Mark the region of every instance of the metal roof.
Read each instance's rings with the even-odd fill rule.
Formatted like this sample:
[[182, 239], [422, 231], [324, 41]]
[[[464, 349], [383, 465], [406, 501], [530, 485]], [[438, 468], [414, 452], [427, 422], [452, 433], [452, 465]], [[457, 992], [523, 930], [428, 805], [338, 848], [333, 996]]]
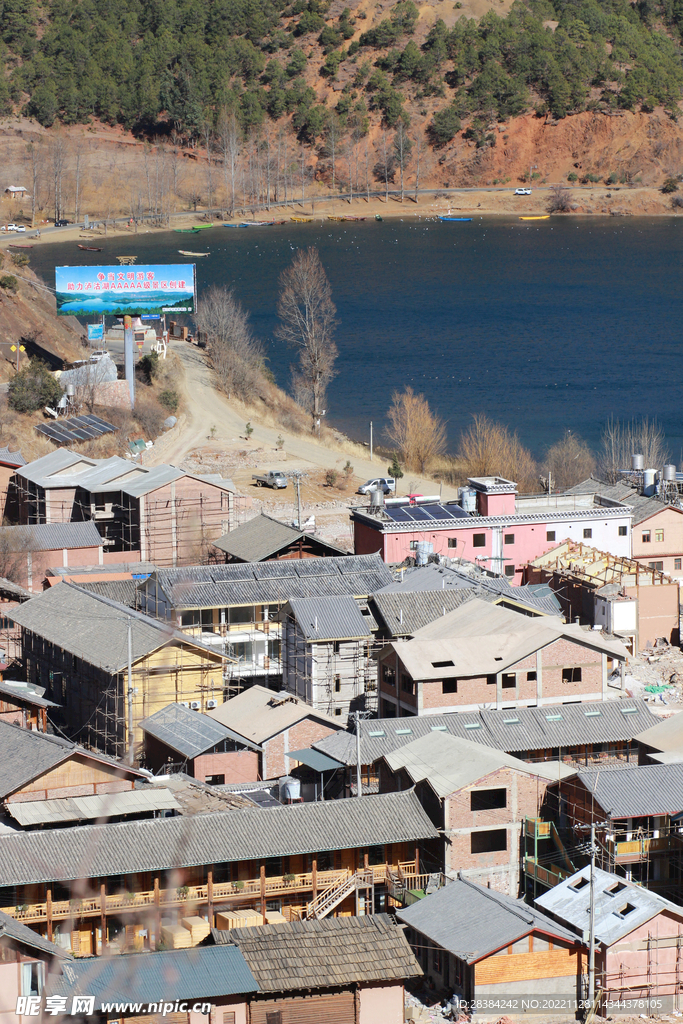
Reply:
[[636, 765], [617, 768], [603, 767], [594, 770], [584, 769], [579, 771], [578, 778], [593, 795], [596, 802], [609, 818], [620, 818], [659, 815], [672, 815], [683, 811], [683, 763]]
[[311, 748], [306, 748], [292, 751], [287, 751], [287, 756], [290, 760], [294, 759], [316, 771], [321, 772], [328, 770], [333, 770], [343, 766], [341, 762]]
[[[419, 737], [440, 731], [507, 752], [522, 752], [561, 747], [566, 748], [589, 744], [632, 740], [636, 731], [657, 720], [643, 700], [615, 700], [557, 705], [547, 704], [537, 707], [494, 710], [373, 720], [361, 723], [361, 758], [363, 764], [370, 764]], [[341, 730], [314, 743], [314, 747], [348, 765], [356, 764], [356, 741], [354, 733]]]
[[65, 419], [59, 418], [55, 420], [47, 421], [36, 425], [36, 429], [57, 443], [67, 445], [97, 438], [111, 432], [116, 432], [119, 428], [93, 414], [89, 414]]
[[179, 703], [172, 703], [140, 722], [141, 729], [188, 759], [193, 759], [227, 739], [233, 740], [254, 750], [260, 749], [257, 745], [234, 732], [218, 721], [205, 714], [190, 709]]
[[593, 504], [589, 507], [566, 509], [547, 506], [537, 506], [535, 511], [527, 512], [523, 510], [503, 515], [477, 516], [467, 514], [462, 518], [455, 518], [440, 520], [436, 518], [421, 523], [415, 520], [399, 521], [386, 517], [387, 509], [382, 507], [375, 512], [366, 507], [355, 507], [350, 510], [352, 521], [359, 521], [381, 533], [410, 533], [421, 532], [426, 525], [430, 532], [444, 530], [479, 529], [483, 530], [498, 526], [508, 526], [528, 524], [549, 525], [567, 522], [581, 522], [588, 523], [608, 519], [624, 519], [630, 523], [631, 513], [630, 507], [620, 504], [613, 507]]
[[275, 993], [300, 990], [314, 990], [362, 983], [400, 981], [421, 976], [422, 971], [401, 929], [385, 914], [350, 917], [328, 917], [320, 920], [283, 923], [211, 932], [216, 942], [235, 942], [245, 959], [263, 993]]
[[11, 451], [8, 446], [0, 447], [0, 464], [7, 465], [13, 467], [20, 467], [26, 465], [26, 461], [21, 452], [21, 450]]
[[404, 769], [414, 784], [425, 780], [441, 799], [475, 783], [480, 779], [502, 768], [507, 768], [552, 782], [576, 775], [575, 769], [558, 761], [541, 762], [533, 765], [500, 751], [489, 748], [468, 740], [438, 732], [422, 736], [385, 757], [385, 761], [392, 771]]
[[280, 733], [306, 718], [310, 717], [327, 725], [335, 731], [341, 727], [340, 721], [315, 708], [287, 691], [277, 693], [259, 685], [253, 685], [208, 713], [208, 717], [228, 727], [240, 736], [259, 744]]
[[92, 796], [30, 801], [12, 801], [7, 806], [9, 814], [23, 827], [34, 825], [71, 821], [110, 818], [131, 814], [140, 814], [163, 810], [171, 810], [180, 811], [180, 807], [171, 792], [167, 788], [154, 787], [147, 789], [108, 793]]
[[32, 950], [65, 960], [71, 960], [71, 954], [41, 936], [37, 932], [6, 914], [0, 910], [0, 940], [5, 937], [27, 947]]
[[[664, 911], [683, 921], [683, 909], [645, 887], [628, 882], [626, 878], [595, 868], [595, 933], [597, 941], [608, 947], [654, 917]], [[535, 899], [536, 905], [573, 930], [586, 941], [588, 937], [590, 892], [590, 866], [586, 866]]]
[[675, 751], [683, 749], [683, 713], [678, 712], [665, 719], [657, 718], [656, 722], [637, 734], [635, 738], [641, 743], [658, 751]]
[[172, 569], [158, 569], [139, 589], [143, 594], [147, 586], [159, 586], [173, 608], [180, 609], [225, 607], [263, 603], [283, 604], [295, 597], [351, 595], [358, 597], [366, 597], [393, 580], [392, 572], [377, 554], [331, 557], [220, 565], [187, 567]]
[[183, 632], [134, 610], [74, 584], [63, 582], [41, 593], [11, 612], [12, 617], [18, 624], [81, 659], [111, 674], [121, 672], [128, 664], [128, 621], [131, 625], [133, 663], [170, 642], [179, 642], [202, 650], [208, 656], [223, 657]]
[[331, 551], [337, 551], [341, 555], [348, 555], [347, 551], [319, 537], [314, 533], [309, 533], [275, 519], [262, 512], [260, 514], [213, 542], [216, 547], [242, 562], [257, 562], [269, 558], [284, 548], [304, 538], [314, 541]]
[[240, 950], [234, 944], [162, 951], [151, 954], [125, 954], [112, 957], [103, 956], [92, 959], [80, 959], [63, 966], [61, 975], [50, 975], [46, 989], [47, 994], [65, 996], [70, 1000], [73, 995], [95, 996], [95, 1012], [101, 1011], [103, 1003], [118, 1000], [146, 1003], [156, 1003], [160, 1000], [173, 1003], [177, 1000], [214, 999], [224, 996], [249, 994], [258, 991], [258, 986]]
[[573, 943], [577, 938], [572, 932], [558, 924], [541, 911], [513, 898], [464, 878], [458, 878], [409, 907], [396, 910], [396, 917], [443, 949], [448, 950], [461, 960], [471, 964], [535, 931]]
[[7, 526], [0, 528], [0, 534], [4, 543], [10, 546], [10, 550], [21, 551], [45, 551], [97, 547], [102, 547], [103, 541], [93, 520], [83, 522], [51, 523], [26, 526]]
[[23, 681], [3, 680], [0, 680], [0, 694], [18, 701], [23, 701], [32, 706], [44, 708], [59, 707], [60, 705], [47, 699], [43, 696], [45, 692], [45, 688], [36, 686]]
[[185, 816], [0, 835], [0, 885], [27, 884], [35, 882], [107, 876], [267, 858], [434, 838], [439, 836], [412, 789], [403, 792], [285, 806], [233, 810]]
[[48, 575], [64, 577], [74, 577], [82, 575], [88, 575], [113, 576], [118, 574], [131, 576], [137, 581], [146, 578], [157, 568], [154, 563], [146, 561], [128, 562], [108, 563], [100, 565], [62, 566], [48, 568]]
[[310, 643], [340, 639], [370, 639], [372, 635], [369, 625], [370, 619], [363, 615], [353, 595], [341, 595], [336, 597], [316, 597], [292, 599], [279, 615], [281, 619], [289, 613], [295, 621], [298, 632], [302, 634], [306, 641]]

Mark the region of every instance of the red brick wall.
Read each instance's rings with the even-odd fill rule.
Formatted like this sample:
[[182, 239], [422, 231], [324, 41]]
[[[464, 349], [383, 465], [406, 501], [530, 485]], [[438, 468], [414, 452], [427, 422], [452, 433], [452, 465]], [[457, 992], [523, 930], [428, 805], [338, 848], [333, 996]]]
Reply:
[[[556, 697], [563, 698], [573, 696], [579, 696], [583, 693], [600, 692], [602, 688], [602, 660], [600, 652], [590, 650], [567, 639], [560, 639], [542, 650], [543, 680], [543, 698]], [[582, 678], [581, 683], [562, 683], [562, 668], [581, 666]]]
[[288, 749], [293, 750], [308, 748], [314, 743], [336, 731], [333, 727], [312, 718], [306, 718], [293, 726], [288, 730], [289, 736]]
[[204, 754], [194, 758], [194, 779], [204, 782], [207, 776], [216, 775], [225, 775], [225, 784], [259, 781], [259, 757], [258, 752], [249, 750]]
[[[263, 745], [263, 779], [272, 779], [280, 777], [286, 774], [284, 759], [284, 743], [285, 735], [284, 732], [268, 740]], [[298, 749], [295, 746], [291, 749]]]
[[430, 709], [461, 705], [468, 705], [496, 701], [496, 685], [488, 684], [485, 677], [477, 677], [457, 680], [457, 693], [442, 693], [442, 681], [427, 681], [422, 684], [423, 709]]

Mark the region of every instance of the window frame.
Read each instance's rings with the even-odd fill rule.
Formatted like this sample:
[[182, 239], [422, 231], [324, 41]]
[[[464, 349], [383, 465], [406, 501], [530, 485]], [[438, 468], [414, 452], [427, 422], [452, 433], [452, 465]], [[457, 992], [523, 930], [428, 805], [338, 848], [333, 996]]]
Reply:
[[476, 533], [472, 535], [472, 548], [486, 548], [486, 533]]
[[584, 527], [582, 535], [584, 540], [592, 540], [592, 527]]

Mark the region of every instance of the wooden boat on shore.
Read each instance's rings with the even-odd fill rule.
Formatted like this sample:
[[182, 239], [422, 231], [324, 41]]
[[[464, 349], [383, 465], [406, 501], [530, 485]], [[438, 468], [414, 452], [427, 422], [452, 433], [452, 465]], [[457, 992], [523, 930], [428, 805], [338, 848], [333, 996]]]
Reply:
[[35, 246], [31, 245], [13, 243], [9, 243], [8, 248], [31, 249]]
[[93, 247], [77, 243], [77, 247], [81, 250], [90, 251], [101, 252], [103, 248], [97, 247]]
[[519, 220], [525, 221], [529, 221], [546, 220], [550, 218], [549, 214], [544, 215], [538, 215], [520, 216]]
[[199, 230], [199, 228], [191, 227], [193, 228], [183, 229], [173, 229], [178, 233], [197, 233]]
[[179, 254], [185, 256], [197, 258], [206, 257], [210, 256], [210, 252], [195, 252], [183, 250], [178, 250]]
[[289, 219], [293, 222], [298, 223], [311, 223], [313, 218], [309, 218], [293, 216]]
[[438, 219], [441, 221], [456, 222], [471, 222], [473, 218], [469, 217], [457, 217], [445, 215], [440, 215]]

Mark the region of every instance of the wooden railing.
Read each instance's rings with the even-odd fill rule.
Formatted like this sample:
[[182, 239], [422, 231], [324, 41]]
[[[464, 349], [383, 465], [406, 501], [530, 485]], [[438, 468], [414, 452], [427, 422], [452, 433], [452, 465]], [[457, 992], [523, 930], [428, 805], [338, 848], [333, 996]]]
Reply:
[[[72, 900], [52, 901], [49, 915], [52, 920], [74, 919], [123, 913], [149, 908], [188, 907], [188, 913], [196, 906], [208, 903], [208, 884], [160, 890], [155, 894], [154, 890], [106, 895], [103, 900], [98, 896]], [[261, 878], [254, 878], [235, 882], [213, 883], [212, 903], [258, 899], [263, 894], [266, 899], [298, 892], [313, 892], [313, 873], [305, 872], [265, 878], [263, 893]], [[1, 908], [10, 916], [24, 922], [48, 921], [48, 906], [45, 902]], [[354, 874], [350, 869], [317, 871], [316, 886], [318, 892], [340, 884]], [[370, 867], [375, 884], [385, 883], [387, 876], [386, 864]], [[414, 875], [416, 865], [412, 862], [400, 862], [398, 868]]]
[[605, 844], [610, 855], [617, 859], [621, 858], [630, 860], [639, 859], [646, 859], [651, 853], [666, 852], [670, 850], [681, 850], [683, 842], [680, 836], [675, 834], [670, 834], [654, 838], [650, 837], [642, 837], [627, 841], [617, 841], [608, 839]]
[[553, 888], [572, 873], [558, 866], [553, 864], [546, 868], [536, 863], [533, 859], [527, 857], [524, 861], [524, 870], [527, 875], [537, 879], [541, 883]]

